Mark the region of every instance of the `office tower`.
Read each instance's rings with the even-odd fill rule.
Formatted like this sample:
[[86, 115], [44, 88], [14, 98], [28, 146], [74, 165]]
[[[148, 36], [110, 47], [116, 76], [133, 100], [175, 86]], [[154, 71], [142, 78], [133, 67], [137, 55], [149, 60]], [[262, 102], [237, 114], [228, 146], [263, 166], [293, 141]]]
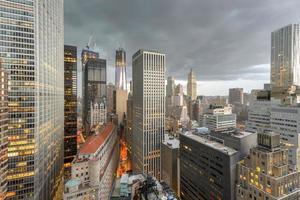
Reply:
[[280, 145], [280, 135], [273, 132], [267, 133], [258, 133], [258, 146], [251, 149], [249, 156], [247, 157], [237, 165], [237, 174], [236, 197], [237, 200], [247, 200], [260, 199], [279, 200], [300, 199], [300, 184], [299, 180], [300, 176], [299, 172], [289, 170], [288, 157], [288, 150]]
[[178, 139], [166, 134], [164, 140], [162, 144], [161, 157], [161, 168], [162, 180], [166, 182], [174, 191], [178, 196], [179, 194], [179, 188], [180, 190], [179, 183], [180, 185], [179, 178], [179, 141]]
[[166, 92], [166, 96], [171, 96], [175, 95], [175, 78], [173, 76], [169, 76], [167, 80]]
[[289, 89], [291, 89], [291, 86], [300, 86], [300, 61], [299, 57], [300, 51], [300, 41], [299, 24], [291, 24], [284, 27], [274, 31], [271, 35], [271, 77], [270, 75], [271, 82], [272, 98], [285, 100], [284, 99], [286, 95]]
[[61, 193], [60, 187], [63, 174], [63, 148], [64, 126], [64, 49], [63, 0], [47, 0], [41, 1], [23, 0], [21, 1], [1, 1], [0, 30], [1, 43], [0, 56], [2, 63], [8, 74], [8, 100], [9, 114], [8, 137], [8, 171], [7, 175], [8, 187], [8, 199], [49, 199], [58, 198]]
[[127, 146], [128, 151], [130, 155], [132, 152], [132, 144], [133, 140], [132, 135], [132, 130], [133, 112], [133, 100], [132, 91], [130, 91], [128, 95], [127, 106], [127, 114], [126, 127], [125, 138]]
[[117, 50], [116, 51], [116, 58], [115, 63], [116, 61], [115, 76], [115, 83], [116, 89], [123, 90], [127, 90], [126, 72], [126, 53], [124, 49], [120, 48]]
[[114, 102], [115, 104], [114, 109], [115, 107], [115, 112], [118, 118], [118, 123], [119, 125], [124, 123], [124, 119], [127, 112], [127, 103], [128, 95], [127, 90], [116, 89], [114, 93]]
[[98, 106], [104, 101], [106, 105], [106, 60], [99, 58], [99, 53], [92, 51], [88, 49], [84, 49], [81, 56], [82, 58], [82, 71], [83, 75], [82, 82], [83, 92], [82, 90], [83, 98], [83, 112], [82, 116], [84, 131], [84, 135], [87, 136], [90, 134], [90, 129], [92, 128], [91, 121], [91, 111], [92, 105], [98, 104]]
[[231, 107], [227, 107], [214, 105], [210, 105], [210, 106], [206, 111], [200, 118], [200, 121], [203, 127], [205, 127], [210, 128], [208, 129], [212, 131], [214, 130], [218, 130], [230, 128], [235, 128], [236, 126], [236, 114], [232, 113], [232, 109]]
[[0, 62], [0, 200], [4, 200], [6, 196], [7, 188], [7, 169], [8, 165], [7, 164], [8, 160], [7, 153], [7, 146], [8, 142], [7, 138], [8, 122], [8, 103], [7, 90], [8, 88], [7, 83], [8, 85], [7, 79], [7, 75], [2, 66]]
[[234, 198], [236, 170], [236, 165], [240, 158], [239, 152], [218, 142], [215, 138], [205, 137], [189, 132], [180, 134], [180, 196], [182, 200], [216, 199], [232, 200]]
[[139, 50], [134, 54], [132, 59], [133, 75], [133, 144], [132, 148], [133, 156], [133, 169], [134, 171], [152, 175], [159, 179], [161, 178], [161, 162], [160, 158], [161, 150], [161, 143], [164, 137], [165, 115], [165, 55], [157, 52], [144, 50]]
[[189, 74], [188, 75], [187, 91], [187, 95], [192, 99], [190, 100], [196, 100], [197, 96], [197, 83], [196, 76], [192, 69], [191, 69]]
[[69, 178], [71, 171], [71, 163], [75, 157], [77, 153], [77, 47], [73, 46], [65, 45], [64, 48], [64, 93], [65, 97], [64, 114], [64, 170], [65, 178]]
[[183, 85], [179, 84], [175, 87], [175, 95], [180, 95], [178, 96], [183, 95]]
[[243, 88], [230, 88], [229, 91], [229, 104], [243, 104]]
[[251, 93], [251, 97], [250, 104], [248, 110], [248, 120], [246, 121], [245, 130], [249, 132], [267, 132], [271, 131], [270, 121], [271, 119], [271, 107], [277, 103], [270, 101], [270, 91], [266, 90], [252, 90]]
[[81, 147], [78, 151], [78, 154], [72, 163], [71, 178], [66, 182], [65, 187], [64, 195], [63, 200], [69, 200], [87, 199], [96, 200], [96, 199], [103, 200], [108, 200], [113, 185], [113, 181], [115, 177], [114, 174], [117, 168], [119, 159], [119, 145], [118, 141], [117, 127], [113, 123], [109, 123], [101, 127], [97, 128], [94, 135], [88, 137], [85, 143]]
[[107, 86], [107, 113], [110, 114], [115, 112], [114, 109], [114, 96], [115, 86], [111, 83], [110, 82]]
[[300, 136], [300, 107], [285, 106], [273, 105], [271, 108], [270, 122], [271, 130], [276, 133], [280, 134], [281, 142], [287, 146], [289, 151], [288, 152], [288, 158], [289, 166], [290, 168], [300, 170], [300, 161], [299, 154], [300, 150], [299, 146], [300, 144], [298, 139]]

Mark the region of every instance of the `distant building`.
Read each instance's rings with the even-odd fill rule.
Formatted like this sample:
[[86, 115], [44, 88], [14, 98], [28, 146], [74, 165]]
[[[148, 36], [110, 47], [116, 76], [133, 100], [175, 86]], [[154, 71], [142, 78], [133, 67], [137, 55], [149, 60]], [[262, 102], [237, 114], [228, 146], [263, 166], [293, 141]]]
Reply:
[[280, 135], [273, 132], [267, 133], [258, 133], [258, 146], [251, 149], [249, 156], [245, 160], [238, 163], [237, 168], [238, 179], [236, 187], [236, 200], [251, 200], [255, 199], [272, 200], [292, 200], [300, 199], [300, 172], [290, 170], [288, 165], [288, 150], [280, 145]]
[[64, 106], [64, 170], [65, 178], [69, 177], [71, 173], [71, 163], [75, 157], [77, 153], [77, 47], [73, 46], [65, 45], [64, 48], [64, 97], [65, 101]]
[[0, 62], [0, 200], [4, 200], [6, 196], [7, 188], [7, 176], [8, 158], [7, 151], [8, 151], [7, 147], [8, 143], [7, 133], [8, 129], [8, 84], [7, 75], [3, 68], [2, 69], [2, 65]]
[[192, 69], [191, 69], [189, 74], [188, 75], [187, 91], [187, 95], [192, 99], [190, 100], [196, 100], [197, 96], [197, 81], [196, 76]]
[[166, 64], [165, 54], [152, 51], [140, 50], [134, 54], [132, 59], [133, 89], [133, 142], [132, 147], [133, 171], [135, 172], [149, 174], [159, 179], [161, 178], [161, 143], [164, 137], [165, 119], [165, 62]]
[[242, 104], [244, 103], [243, 98], [243, 88], [232, 88], [230, 89], [229, 90], [229, 104]]
[[118, 120], [118, 124], [123, 124], [124, 116], [126, 115], [127, 111], [127, 103], [128, 95], [127, 90], [124, 90], [116, 89], [114, 93], [114, 99], [115, 105], [114, 105], [116, 116], [117, 114]]
[[76, 158], [72, 164], [72, 168], [71, 179], [66, 182], [65, 187], [64, 196], [64, 200], [75, 200], [84, 199], [99, 200], [97, 199], [105, 200], [109, 199], [109, 194], [112, 189], [113, 185], [114, 174], [117, 168], [119, 159], [119, 147], [117, 131], [117, 127], [113, 123], [109, 123], [101, 127], [96, 130], [96, 134], [88, 137], [86, 141], [80, 149]]
[[201, 118], [200, 123], [204, 127], [206, 127], [210, 129], [211, 131], [216, 130], [231, 128], [236, 128], [236, 114], [234, 114], [232, 113], [232, 109], [231, 107], [227, 107], [215, 105], [210, 105], [210, 106], [206, 111]]
[[286, 26], [272, 32], [271, 37], [271, 77], [270, 75], [271, 84], [272, 98], [281, 100], [281, 103], [289, 103], [288, 97], [290, 92], [293, 86], [300, 86], [300, 58], [299, 60], [300, 52], [300, 39], [299, 24], [291, 24]]
[[171, 188], [164, 182], [160, 182], [152, 176], [147, 176], [143, 174], [123, 174], [121, 177], [116, 179], [113, 190], [112, 189], [110, 200], [169, 200], [167, 199], [173, 200], [177, 200], [178, 198]]
[[91, 105], [98, 104], [103, 101], [106, 97], [106, 60], [99, 58], [99, 53], [89, 50], [84, 49], [81, 56], [82, 58], [82, 74], [83, 76], [82, 81], [83, 91], [82, 89], [83, 99], [83, 115], [82, 115], [84, 131], [85, 131], [85, 136], [88, 136], [90, 134], [91, 124]]
[[116, 66], [115, 71], [115, 85], [116, 89], [120, 90], [124, 90], [127, 91], [127, 87], [126, 72], [126, 53], [124, 49], [120, 48], [117, 50], [116, 51], [116, 57], [115, 62]]
[[179, 176], [179, 141], [178, 139], [173, 137], [166, 134], [165, 139], [162, 144], [161, 157], [161, 161], [162, 171], [161, 169], [162, 176], [162, 180], [166, 182], [174, 191], [178, 196], [179, 194], [180, 185]]
[[107, 86], [107, 112], [109, 114], [111, 114], [115, 112], [114, 107], [114, 96], [115, 86], [111, 83], [110, 82]]
[[235, 150], [222, 144], [214, 139], [194, 134], [190, 132], [180, 134], [180, 196], [182, 200], [216, 199], [232, 200], [234, 198], [236, 170], [236, 165], [240, 158], [239, 153]]
[[175, 78], [173, 76], [169, 76], [167, 79], [166, 94], [166, 96], [174, 96], [175, 94]]
[[105, 104], [106, 103], [102, 101], [102, 102], [91, 104], [90, 112], [91, 116], [90, 117], [91, 120], [90, 125], [92, 129], [98, 125], [102, 125], [106, 123], [107, 121], [107, 109]]
[[130, 155], [132, 152], [132, 146], [133, 140], [132, 136], [133, 116], [133, 101], [132, 92], [130, 91], [128, 95], [127, 106], [127, 114], [126, 127], [126, 131], [125, 136], [127, 147]]

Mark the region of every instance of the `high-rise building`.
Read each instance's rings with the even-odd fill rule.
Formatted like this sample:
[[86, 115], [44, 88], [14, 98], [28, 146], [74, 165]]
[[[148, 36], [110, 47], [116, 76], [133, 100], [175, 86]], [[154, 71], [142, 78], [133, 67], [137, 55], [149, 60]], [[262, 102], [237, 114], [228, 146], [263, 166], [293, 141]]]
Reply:
[[7, 169], [8, 165], [7, 164], [8, 160], [7, 153], [7, 146], [8, 142], [7, 138], [8, 122], [8, 105], [7, 88], [8, 90], [7, 83], [8, 85], [7, 79], [7, 75], [0, 63], [0, 200], [4, 200], [6, 196], [7, 188]]
[[114, 93], [115, 111], [116, 115], [117, 113], [118, 120], [118, 124], [123, 124], [124, 118], [127, 112], [127, 103], [128, 95], [127, 90], [116, 89]]
[[167, 80], [166, 92], [166, 96], [171, 96], [175, 95], [175, 78], [173, 76], [169, 76]]
[[243, 104], [244, 100], [243, 102], [243, 88], [230, 88], [229, 91], [229, 101], [228, 99], [229, 104]]
[[115, 62], [116, 66], [115, 70], [115, 85], [116, 89], [123, 90], [127, 90], [126, 72], [126, 53], [124, 49], [120, 48], [117, 50], [116, 51], [116, 58]]
[[65, 96], [64, 115], [64, 170], [65, 178], [69, 177], [71, 172], [71, 163], [75, 157], [77, 153], [77, 47], [73, 46], [65, 45], [64, 48], [64, 92]]
[[110, 82], [107, 86], [107, 99], [106, 97], [107, 101], [107, 113], [110, 114], [115, 112], [114, 109], [114, 96], [115, 86], [111, 83]]
[[196, 100], [197, 96], [197, 83], [196, 76], [192, 69], [191, 69], [189, 74], [188, 75], [187, 91], [187, 95], [192, 99], [190, 100]]
[[274, 31], [271, 35], [271, 77], [270, 75], [271, 82], [272, 98], [279, 98], [281, 99], [285, 97], [282, 92], [289, 90], [293, 85], [300, 86], [300, 58], [299, 60], [300, 52], [300, 35], [299, 28], [300, 24], [291, 24], [284, 27]]
[[201, 136], [201, 134], [197, 135], [192, 132], [181, 133], [179, 138], [180, 142], [180, 196], [182, 200], [216, 199], [232, 200], [234, 198], [236, 171], [236, 165], [240, 158], [239, 152], [231, 148], [226, 146], [214, 138]]
[[82, 90], [83, 98], [83, 112], [82, 116], [84, 131], [85, 136], [88, 136], [92, 127], [91, 122], [91, 106], [96, 104], [100, 105], [104, 100], [106, 105], [106, 82], [107, 78], [106, 71], [106, 60], [99, 58], [99, 53], [89, 50], [82, 50], [82, 70], [83, 76], [82, 80], [83, 92]]
[[165, 55], [157, 52], [144, 50], [139, 50], [134, 54], [132, 59], [133, 75], [133, 151], [133, 169], [134, 171], [152, 175], [159, 179], [161, 178], [161, 144], [164, 136], [165, 118]]
[[247, 157], [237, 165], [237, 174], [236, 197], [237, 200], [249, 200], [258, 199], [279, 200], [300, 199], [300, 184], [299, 180], [300, 176], [300, 172], [289, 169], [288, 156], [288, 150], [280, 145], [280, 138], [279, 134], [272, 132], [267, 133], [258, 133], [258, 146], [251, 149], [248, 157]]
[[5, 1], [1, 0], [0, 30], [1, 28], [0, 36], [1, 40], [0, 57], [8, 74], [8, 100], [9, 114], [8, 137], [8, 171], [7, 175], [8, 187], [8, 199], [48, 199], [59, 198], [59, 194], [63, 194], [60, 189], [63, 172], [63, 147], [64, 125], [64, 31], [63, 0], [51, 0], [35, 1], [31, 0], [13, 1]]

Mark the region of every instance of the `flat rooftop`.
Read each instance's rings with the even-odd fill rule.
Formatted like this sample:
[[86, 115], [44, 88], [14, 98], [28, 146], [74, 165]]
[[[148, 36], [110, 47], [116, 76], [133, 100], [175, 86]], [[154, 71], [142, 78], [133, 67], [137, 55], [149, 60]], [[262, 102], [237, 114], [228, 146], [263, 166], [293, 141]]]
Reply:
[[187, 133], [182, 133], [183, 136], [187, 137], [196, 141], [202, 144], [212, 148], [221, 152], [225, 154], [232, 155], [238, 152], [234, 149], [224, 145], [224, 144], [218, 142], [202, 136], [196, 135], [190, 132], [185, 132]]
[[104, 129], [101, 130], [103, 131], [97, 134], [98, 135], [93, 135], [87, 138], [86, 142], [85, 142], [79, 150], [79, 154], [92, 154], [96, 152], [107, 139], [114, 129], [115, 127], [115, 125], [111, 123], [109, 123], [105, 125]]
[[165, 138], [162, 143], [172, 149], [176, 149], [179, 148], [180, 143], [178, 139], [173, 137], [174, 136], [171, 136], [167, 134], [165, 134]]

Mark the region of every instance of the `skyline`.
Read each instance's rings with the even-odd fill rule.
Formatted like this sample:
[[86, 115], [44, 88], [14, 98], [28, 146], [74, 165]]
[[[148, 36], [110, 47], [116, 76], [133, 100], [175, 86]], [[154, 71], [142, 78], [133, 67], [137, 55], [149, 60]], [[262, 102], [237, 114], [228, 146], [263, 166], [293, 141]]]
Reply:
[[[253, 88], [262, 87], [263, 83], [269, 82], [271, 38], [271, 32], [282, 26], [299, 21], [300, 13], [295, 10], [300, 3], [296, 1], [283, 2], [275, 1], [254, 2], [250, 1], [245, 2], [231, 1], [233, 4], [211, 1], [207, 2], [201, 1], [172, 2], [166, 1], [158, 3], [158, 1], [144, 2], [139, 3], [134, 0], [129, 0], [120, 2], [112, 1], [106, 2], [99, 0], [92, 0], [83, 5], [77, 0], [65, 0], [65, 44], [78, 45], [79, 49], [85, 46], [88, 42], [90, 35], [93, 35], [92, 44], [96, 41], [97, 45], [96, 49], [103, 58], [107, 59], [108, 67], [108, 74], [114, 73], [114, 53], [117, 48], [123, 47], [128, 54], [127, 65], [128, 80], [131, 80], [131, 58], [134, 52], [141, 48], [150, 49], [155, 49], [166, 54], [168, 61], [166, 76], [172, 75], [179, 81], [187, 80], [187, 72], [191, 67], [195, 70], [197, 77], [200, 82], [198, 93], [202, 95], [227, 95], [229, 87], [237, 87], [241, 85], [248, 91]], [[114, 76], [108, 76], [108, 82], [114, 82]], [[210, 85], [220, 85], [219, 89]], [[254, 77], [257, 81], [251, 81]]]

